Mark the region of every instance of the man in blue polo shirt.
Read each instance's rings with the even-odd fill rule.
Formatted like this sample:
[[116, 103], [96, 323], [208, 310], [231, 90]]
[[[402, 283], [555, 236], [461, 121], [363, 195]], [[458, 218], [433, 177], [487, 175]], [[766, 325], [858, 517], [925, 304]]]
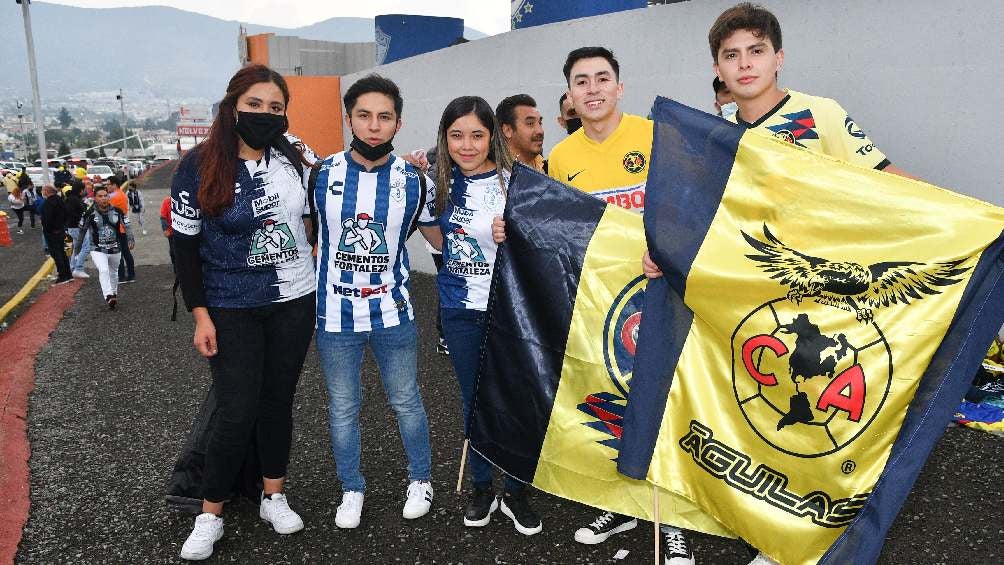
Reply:
[[[427, 203], [434, 184], [402, 159], [392, 154], [392, 139], [400, 127], [403, 102], [396, 84], [378, 75], [370, 75], [354, 83], [345, 93], [346, 122], [353, 135], [350, 150], [329, 156], [321, 163], [313, 189], [318, 218], [317, 310], [317, 345], [329, 395], [330, 432], [338, 477], [342, 484], [343, 497], [335, 518], [339, 528], [354, 528], [359, 525], [366, 485], [360, 469], [361, 440], [358, 417], [361, 403], [360, 369], [365, 348], [369, 346], [379, 366], [384, 390], [397, 418], [408, 465], [409, 484], [402, 516], [407, 519], [419, 518], [429, 512], [433, 495], [428, 423], [417, 382], [417, 336], [410, 297], [408, 256], [405, 242], [418, 219], [432, 219]], [[434, 228], [422, 228], [422, 233], [438, 248], [443, 236]]]

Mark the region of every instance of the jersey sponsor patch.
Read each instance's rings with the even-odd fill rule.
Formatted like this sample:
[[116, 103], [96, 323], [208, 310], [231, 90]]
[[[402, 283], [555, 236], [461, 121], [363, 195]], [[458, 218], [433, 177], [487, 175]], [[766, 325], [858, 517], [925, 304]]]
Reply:
[[287, 223], [278, 223], [271, 219], [262, 222], [262, 227], [254, 232], [246, 264], [250, 267], [270, 265], [277, 265], [295, 260], [299, 257], [299, 250], [292, 232]]

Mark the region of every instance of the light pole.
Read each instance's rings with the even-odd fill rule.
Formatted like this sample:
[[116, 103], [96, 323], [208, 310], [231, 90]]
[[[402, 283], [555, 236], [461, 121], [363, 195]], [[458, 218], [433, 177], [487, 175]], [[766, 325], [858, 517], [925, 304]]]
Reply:
[[28, 145], [22, 112], [23, 102], [19, 100], [16, 100], [19, 122], [19, 140], [22, 145], [24, 163], [28, 161]]
[[122, 141], [124, 158], [126, 159], [126, 163], [125, 171], [127, 179], [131, 178], [128, 164], [127, 141], [127, 136], [125, 127], [126, 125], [126, 118], [124, 110], [124, 98], [122, 89], [120, 89], [116, 99], [120, 102], [121, 119]]
[[26, 39], [26, 49], [28, 54], [30, 75], [33, 93], [33, 97], [36, 137], [39, 149], [43, 179], [43, 184], [52, 184], [52, 176], [48, 164], [48, 158], [38, 81], [36, 60], [29, 9], [30, 0], [14, 0], [21, 5]]

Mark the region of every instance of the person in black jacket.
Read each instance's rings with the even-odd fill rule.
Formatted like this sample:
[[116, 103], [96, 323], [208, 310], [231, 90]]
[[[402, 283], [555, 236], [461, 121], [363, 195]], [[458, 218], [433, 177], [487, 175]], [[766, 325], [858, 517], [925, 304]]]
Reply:
[[58, 276], [55, 284], [62, 284], [73, 280], [68, 259], [65, 252], [64, 245], [66, 234], [66, 211], [62, 199], [52, 185], [45, 185], [42, 190], [43, 196], [46, 200], [42, 215], [42, 226], [48, 251], [56, 265]]
[[87, 230], [80, 228], [81, 221], [86, 211], [86, 206], [83, 200], [84, 184], [80, 181], [74, 178], [69, 184], [70, 188], [66, 194], [65, 204], [66, 212], [66, 230], [73, 240], [73, 248], [70, 259], [70, 270], [74, 278], [90, 278], [84, 269], [86, 258], [90, 247]]

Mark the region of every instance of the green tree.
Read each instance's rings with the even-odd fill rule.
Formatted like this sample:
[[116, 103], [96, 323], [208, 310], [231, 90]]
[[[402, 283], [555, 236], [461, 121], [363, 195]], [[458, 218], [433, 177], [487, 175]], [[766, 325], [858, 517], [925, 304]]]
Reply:
[[66, 142], [61, 142], [59, 145], [58, 154], [61, 155], [65, 155], [69, 154], [71, 150], [69, 146]]
[[85, 154], [85, 157], [90, 159], [94, 159], [98, 158], [99, 154], [92, 149], [88, 149]]
[[63, 129], [67, 129], [74, 122], [74, 118], [70, 115], [68, 111], [65, 107], [61, 107], [58, 117], [58, 120]]

